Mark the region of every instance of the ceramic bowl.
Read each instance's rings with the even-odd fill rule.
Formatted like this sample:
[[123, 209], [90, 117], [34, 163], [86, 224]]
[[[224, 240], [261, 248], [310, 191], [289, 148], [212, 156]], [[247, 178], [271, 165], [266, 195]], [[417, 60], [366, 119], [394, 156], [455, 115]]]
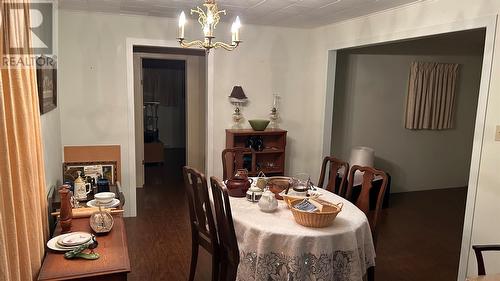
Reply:
[[270, 122], [270, 120], [256, 119], [252, 119], [254, 120], [248, 120], [253, 130], [258, 131], [264, 131], [267, 127]]
[[99, 203], [103, 204], [107, 204], [111, 202], [115, 197], [115, 193], [111, 192], [102, 192], [100, 193], [96, 193], [94, 196], [95, 200]]
[[283, 200], [283, 197], [279, 194], [289, 188], [291, 184], [291, 178], [289, 177], [281, 177], [277, 176], [279, 177], [271, 177], [268, 179], [267, 186], [271, 192], [275, 194], [276, 199], [281, 200]]

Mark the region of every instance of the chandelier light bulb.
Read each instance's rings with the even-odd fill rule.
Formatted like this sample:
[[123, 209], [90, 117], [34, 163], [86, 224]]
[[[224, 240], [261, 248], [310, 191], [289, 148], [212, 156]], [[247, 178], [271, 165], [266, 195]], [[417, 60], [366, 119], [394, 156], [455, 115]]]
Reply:
[[232, 33], [239, 31], [239, 30], [241, 27], [241, 22], [239, 17], [238, 15], [232, 25], [231, 32], [234, 32]]
[[185, 25], [186, 23], [186, 16], [184, 12], [185, 11], [182, 11], [179, 17], [179, 27], [181, 27]]
[[179, 39], [183, 39], [185, 35], [185, 29], [186, 17], [184, 11], [182, 11], [179, 17], [179, 21], [178, 36]]

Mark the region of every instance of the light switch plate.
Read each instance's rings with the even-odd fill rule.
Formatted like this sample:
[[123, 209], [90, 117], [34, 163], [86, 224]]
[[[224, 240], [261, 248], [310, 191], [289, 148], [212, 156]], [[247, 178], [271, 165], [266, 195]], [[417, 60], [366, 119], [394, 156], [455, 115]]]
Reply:
[[495, 137], [495, 141], [500, 141], [500, 125], [498, 125], [496, 126]]

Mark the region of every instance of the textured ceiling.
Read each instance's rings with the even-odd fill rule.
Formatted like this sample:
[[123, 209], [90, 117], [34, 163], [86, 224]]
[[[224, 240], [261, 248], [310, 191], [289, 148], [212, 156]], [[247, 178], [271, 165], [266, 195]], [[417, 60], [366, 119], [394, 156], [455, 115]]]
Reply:
[[[414, 2], [418, 2], [423, 0], [218, 0], [219, 8], [228, 10], [228, 16], [222, 18], [231, 21], [238, 14], [244, 23], [306, 28], [319, 26], [361, 16]], [[60, 0], [59, 5], [61, 9], [93, 11], [128, 14], [134, 14], [167, 17], [177, 17], [182, 9], [187, 13], [192, 8], [204, 2], [200, 0]]]

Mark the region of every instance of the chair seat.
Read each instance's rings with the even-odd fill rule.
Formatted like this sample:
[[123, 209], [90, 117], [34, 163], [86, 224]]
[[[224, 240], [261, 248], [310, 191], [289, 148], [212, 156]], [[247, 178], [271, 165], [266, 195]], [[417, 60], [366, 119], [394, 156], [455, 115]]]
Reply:
[[486, 275], [474, 277], [469, 277], [465, 280], [468, 281], [500, 281], [500, 274], [488, 274], [490, 275]]

